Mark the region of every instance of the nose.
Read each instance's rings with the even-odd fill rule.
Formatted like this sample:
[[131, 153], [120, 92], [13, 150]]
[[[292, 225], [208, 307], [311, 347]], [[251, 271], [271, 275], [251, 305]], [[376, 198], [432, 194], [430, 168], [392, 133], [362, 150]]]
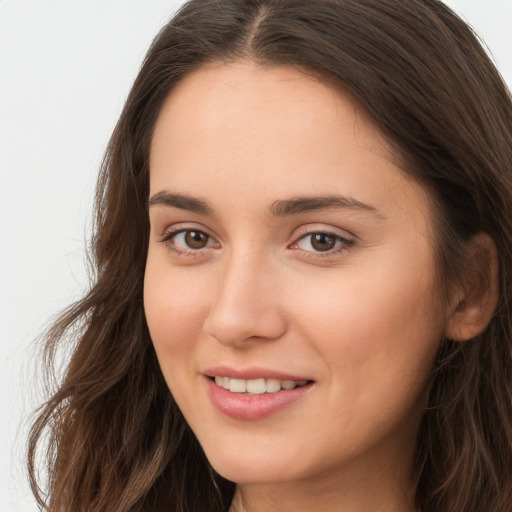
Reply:
[[206, 333], [224, 345], [234, 347], [247, 347], [250, 341], [268, 341], [275, 340], [282, 336], [286, 330], [286, 320], [279, 299], [279, 282], [277, 269], [272, 269], [270, 264], [260, 257], [250, 255], [245, 257], [233, 255], [224, 264], [222, 272], [220, 272], [218, 288], [205, 321], [204, 326]]

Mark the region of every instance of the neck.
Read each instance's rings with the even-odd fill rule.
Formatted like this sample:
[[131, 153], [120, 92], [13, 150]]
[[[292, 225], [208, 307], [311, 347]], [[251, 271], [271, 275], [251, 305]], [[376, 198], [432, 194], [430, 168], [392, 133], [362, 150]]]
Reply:
[[243, 484], [238, 485], [229, 512], [281, 512], [286, 509], [296, 512], [309, 512], [313, 510], [320, 512], [388, 512], [418, 512], [414, 504], [414, 485], [410, 477], [411, 472], [395, 467], [372, 468], [372, 471], [368, 471], [368, 466], [362, 467], [359, 472], [352, 466], [344, 476], [343, 471], [336, 472], [336, 476], [327, 477], [320, 475], [316, 478], [294, 482]]

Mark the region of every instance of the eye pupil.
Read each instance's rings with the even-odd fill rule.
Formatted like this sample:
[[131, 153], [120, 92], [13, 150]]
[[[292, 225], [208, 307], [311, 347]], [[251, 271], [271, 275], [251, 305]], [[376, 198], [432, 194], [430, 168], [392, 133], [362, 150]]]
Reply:
[[185, 235], [185, 242], [189, 248], [198, 249], [204, 248], [207, 245], [209, 236], [199, 231], [187, 231]]
[[334, 247], [336, 242], [336, 238], [332, 235], [324, 233], [317, 233], [312, 235], [311, 244], [314, 249], [318, 251], [326, 251], [330, 250]]

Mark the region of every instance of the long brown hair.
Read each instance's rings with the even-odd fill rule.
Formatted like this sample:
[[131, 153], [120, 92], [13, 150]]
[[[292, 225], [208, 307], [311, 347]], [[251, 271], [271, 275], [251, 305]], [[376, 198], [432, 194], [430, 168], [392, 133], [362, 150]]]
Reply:
[[[367, 112], [397, 152], [409, 174], [428, 189], [436, 208], [436, 248], [440, 270], [447, 285], [464, 272], [464, 242], [478, 232], [489, 233], [498, 248], [500, 267], [500, 296], [498, 309], [485, 333], [463, 344], [442, 340], [432, 374], [428, 406], [421, 424], [416, 448], [417, 506], [423, 512], [510, 512], [512, 508], [512, 104], [509, 92], [472, 31], [439, 0], [193, 0], [185, 4], [157, 36], [148, 53], [113, 134], [101, 169], [96, 198], [96, 221], [92, 250], [95, 273], [89, 293], [63, 313], [46, 337], [45, 367], [49, 370], [59, 346], [72, 347], [71, 360], [53, 395], [40, 409], [31, 432], [28, 458], [32, 486], [42, 508], [51, 512], [226, 511], [233, 496], [234, 484], [215, 474], [173, 400], [159, 369], [144, 317], [142, 294], [148, 238], [148, 153], [155, 120], [165, 98], [186, 74], [208, 62], [249, 58], [259, 63], [293, 66], [327, 80], [354, 99]], [[35, 460], [44, 446], [49, 478], [46, 491], [39, 489]]]

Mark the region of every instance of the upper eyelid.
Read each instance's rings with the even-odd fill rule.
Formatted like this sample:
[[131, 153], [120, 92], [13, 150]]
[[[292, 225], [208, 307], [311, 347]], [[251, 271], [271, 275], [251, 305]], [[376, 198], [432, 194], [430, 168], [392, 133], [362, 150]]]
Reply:
[[[293, 242], [287, 244], [286, 248], [295, 251], [299, 251], [311, 259], [315, 260], [319, 258], [334, 258], [339, 257], [341, 253], [349, 250], [354, 244], [354, 240], [326, 230], [312, 230], [306, 232], [300, 236], [294, 238]], [[211, 250], [221, 248], [221, 244], [213, 237], [204, 231], [201, 231], [217, 243], [217, 247], [207, 246], [198, 249], [182, 247], [172, 243], [172, 239], [178, 235], [185, 232], [194, 230], [194, 228], [183, 228], [165, 232], [167, 233], [158, 241], [168, 248], [182, 257], [202, 257], [208, 254], [212, 254]], [[318, 233], [326, 234], [334, 237], [342, 242], [340, 246], [324, 251], [311, 251], [297, 247], [301, 240]]]
[[[158, 239], [158, 243], [162, 244], [166, 249], [175, 253], [180, 257], [185, 257], [190, 258], [194, 257], [199, 258], [206, 256], [207, 254], [211, 254], [212, 249], [217, 247], [206, 246], [201, 248], [183, 247], [174, 243], [174, 238], [179, 235], [188, 231], [194, 231], [194, 229], [190, 227], [188, 228], [166, 229], [166, 232]], [[217, 240], [204, 230], [196, 229], [195, 230], [203, 233], [218, 244]]]
[[338, 240], [341, 240], [347, 242], [351, 242], [351, 244], [353, 240], [347, 237], [338, 234], [333, 232], [325, 231], [313, 231], [304, 234], [297, 238], [295, 240], [292, 244], [293, 245], [297, 244], [298, 242], [303, 240], [314, 235], [319, 234], [327, 235], [333, 237]]
[[296, 229], [293, 234], [294, 242], [306, 236], [316, 233], [323, 233], [328, 234], [352, 241], [357, 237], [350, 232], [344, 229], [339, 228], [332, 226], [323, 225], [319, 224], [309, 225], [304, 225]]
[[[323, 234], [334, 237], [337, 241], [342, 241], [344, 246], [352, 245], [354, 244], [354, 240], [335, 233], [330, 232], [326, 231], [313, 231], [305, 234], [295, 239], [295, 241], [290, 244], [289, 247], [293, 247], [298, 245], [301, 241], [315, 234]], [[334, 248], [324, 252], [324, 254], [332, 253], [335, 249]], [[318, 251], [305, 251], [308, 252], [314, 253]]]
[[[290, 241], [287, 245], [293, 245], [303, 238], [316, 233], [323, 233], [328, 234], [353, 242], [357, 238], [354, 234], [347, 230], [331, 225], [319, 223], [303, 224], [292, 231], [289, 237]], [[192, 222], [179, 222], [168, 226], [163, 230], [159, 230], [158, 237], [161, 242], [172, 237], [170, 236], [175, 236], [181, 232], [197, 230], [202, 232], [215, 240], [220, 244], [220, 237], [214, 231], [200, 223]]]
[[193, 222], [180, 222], [176, 223], [170, 224], [163, 229], [154, 229], [156, 235], [160, 237], [164, 237], [169, 234], [172, 233], [176, 234], [180, 232], [187, 231], [194, 231], [192, 230], [200, 231], [212, 237], [212, 238], [219, 239], [218, 235], [212, 230], [199, 223]]
[[160, 242], [166, 242], [178, 235], [185, 232], [189, 231], [193, 231], [200, 232], [206, 235], [210, 238], [214, 240], [218, 243], [217, 238], [204, 229], [202, 229], [191, 227], [186, 228], [166, 229], [164, 233], [160, 237]]

